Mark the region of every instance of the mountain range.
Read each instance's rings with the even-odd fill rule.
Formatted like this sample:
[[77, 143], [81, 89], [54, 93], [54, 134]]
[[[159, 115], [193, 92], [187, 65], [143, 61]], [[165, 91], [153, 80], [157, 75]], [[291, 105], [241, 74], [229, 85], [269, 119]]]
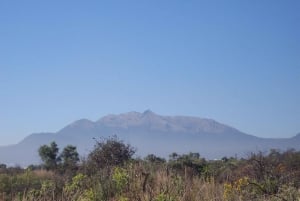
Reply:
[[95, 122], [85, 119], [78, 120], [72, 123], [55, 133], [36, 133], [28, 136], [20, 142], [14, 145], [0, 146], [0, 163], [4, 163], [10, 165], [15, 165], [26, 166], [30, 164], [37, 164], [41, 163], [38, 154], [38, 148], [42, 145], [54, 141], [59, 145], [60, 149], [69, 144], [77, 146], [78, 151], [81, 156], [85, 156], [92, 150], [96, 140], [115, 135], [120, 139], [138, 149], [136, 155], [142, 157], [148, 154], [155, 154], [159, 156], [165, 157], [174, 152], [180, 153], [197, 152], [203, 157], [210, 159], [219, 159], [225, 156], [244, 157], [253, 152], [261, 151], [265, 152], [271, 149], [277, 149], [284, 150], [292, 148], [298, 150], [300, 149], [300, 133], [294, 137], [290, 138], [262, 138], [244, 133], [232, 127], [223, 124], [211, 119], [185, 116], [162, 116], [148, 110], [142, 113], [136, 112], [132, 112], [116, 115], [107, 115]]

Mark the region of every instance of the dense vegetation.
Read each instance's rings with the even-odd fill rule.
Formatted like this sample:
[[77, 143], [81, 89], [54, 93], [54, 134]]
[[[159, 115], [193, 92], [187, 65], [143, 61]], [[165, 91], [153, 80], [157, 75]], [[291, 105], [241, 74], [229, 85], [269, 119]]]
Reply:
[[253, 153], [246, 159], [228, 158], [224, 157], [220, 160], [209, 161], [203, 158], [197, 153], [180, 154], [172, 153], [167, 160], [153, 155], [149, 155], [143, 159], [133, 157], [135, 152], [134, 148], [114, 137], [97, 141], [93, 150], [86, 158], [80, 161], [75, 147], [70, 145], [64, 148], [61, 154], [55, 142], [40, 147], [39, 154], [43, 162], [41, 166], [30, 166], [25, 169], [18, 167], [8, 167], [0, 164], [0, 200], [36, 201], [40, 200], [49, 201], [114, 201], [177, 201], [226, 200], [230, 201], [247, 200], [284, 200], [292, 201], [300, 200], [300, 152], [293, 150], [282, 152], [273, 149], [268, 153]]

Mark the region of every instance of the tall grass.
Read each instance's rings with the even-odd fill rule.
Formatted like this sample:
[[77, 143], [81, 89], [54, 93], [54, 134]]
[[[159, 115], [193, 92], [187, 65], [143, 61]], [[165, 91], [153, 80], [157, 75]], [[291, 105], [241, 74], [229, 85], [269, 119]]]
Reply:
[[100, 168], [90, 167], [88, 163], [83, 163], [71, 174], [66, 174], [56, 170], [48, 171], [41, 169], [36, 170], [24, 169], [13, 169], [0, 170], [0, 201], [121, 201], [249, 201], [300, 201], [300, 152], [290, 151], [285, 153], [272, 152], [268, 155], [256, 154], [251, 155], [248, 159], [236, 159], [232, 158], [215, 161], [206, 161], [198, 157], [194, 158], [187, 158], [193, 154], [178, 157], [167, 162], [162, 160], [129, 160], [122, 164], [116, 165], [109, 165]]

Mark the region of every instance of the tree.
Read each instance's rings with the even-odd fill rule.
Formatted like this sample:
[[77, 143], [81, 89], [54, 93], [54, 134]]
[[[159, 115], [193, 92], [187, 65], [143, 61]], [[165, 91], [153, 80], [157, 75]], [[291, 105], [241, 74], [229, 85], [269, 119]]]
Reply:
[[169, 155], [169, 160], [175, 161], [176, 160], [177, 160], [180, 155], [178, 153], [174, 152], [173, 153]]
[[191, 152], [188, 154], [184, 154], [180, 155], [176, 153], [172, 153], [169, 157], [170, 157], [169, 164], [173, 169], [181, 171], [186, 171], [187, 167], [188, 168], [195, 174], [200, 174], [205, 166], [206, 164], [206, 162], [204, 158], [201, 158], [199, 153], [195, 153]]
[[105, 168], [103, 167], [122, 165], [127, 161], [130, 160], [135, 152], [135, 149], [128, 144], [126, 144], [122, 141], [121, 141], [115, 136], [107, 139], [103, 139], [99, 141], [96, 141], [96, 143], [94, 147], [94, 150], [89, 154], [88, 159], [91, 162], [97, 166], [97, 168]]
[[58, 156], [59, 148], [58, 148], [56, 143], [54, 141], [50, 143], [50, 146], [46, 145], [42, 145], [39, 149], [38, 151], [42, 161], [44, 162], [44, 166], [48, 169], [50, 169], [55, 170], [57, 167], [57, 165], [60, 160], [60, 159]]
[[145, 159], [147, 161], [151, 163], [164, 163], [167, 161], [165, 159], [157, 156], [153, 154], [150, 154], [146, 156]]
[[79, 160], [79, 155], [77, 151], [76, 146], [68, 145], [63, 150], [60, 156], [64, 168], [68, 168], [72, 169], [77, 166], [76, 165]]

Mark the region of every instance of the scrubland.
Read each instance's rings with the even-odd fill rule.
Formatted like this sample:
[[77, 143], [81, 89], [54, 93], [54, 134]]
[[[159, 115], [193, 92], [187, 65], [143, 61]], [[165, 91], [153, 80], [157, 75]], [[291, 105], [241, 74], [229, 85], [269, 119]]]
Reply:
[[[85, 158], [79, 161], [77, 157], [64, 153], [63, 158], [59, 158], [57, 148], [55, 153], [47, 152], [43, 157], [43, 164], [38, 166], [34, 165], [25, 168], [0, 166], [0, 200], [27, 201], [211, 201], [244, 201], [248, 200], [259, 201], [300, 201], [300, 152], [293, 150], [289, 150], [282, 152], [278, 150], [271, 150], [267, 153], [252, 153], [246, 158], [223, 158], [219, 160], [206, 160], [198, 153], [192, 153], [182, 154], [172, 153], [167, 160], [151, 154], [142, 159], [134, 157], [134, 149], [116, 138], [109, 138], [97, 142], [93, 151]], [[71, 153], [75, 153], [77, 149], [73, 149]], [[47, 158], [47, 154], [52, 157]]]

